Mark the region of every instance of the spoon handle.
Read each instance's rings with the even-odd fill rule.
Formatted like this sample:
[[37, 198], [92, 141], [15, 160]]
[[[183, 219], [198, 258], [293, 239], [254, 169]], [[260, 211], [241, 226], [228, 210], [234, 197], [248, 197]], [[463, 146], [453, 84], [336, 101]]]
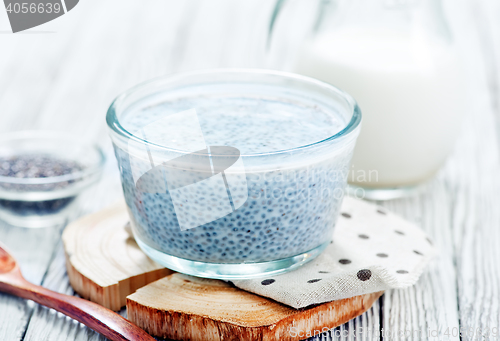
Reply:
[[111, 340], [116, 341], [156, 341], [149, 334], [118, 314], [93, 302], [76, 297], [55, 292], [28, 282], [26, 280], [17, 278], [12, 278], [7, 282], [0, 281], [0, 291], [31, 300], [42, 305], [56, 310], [82, 323]]

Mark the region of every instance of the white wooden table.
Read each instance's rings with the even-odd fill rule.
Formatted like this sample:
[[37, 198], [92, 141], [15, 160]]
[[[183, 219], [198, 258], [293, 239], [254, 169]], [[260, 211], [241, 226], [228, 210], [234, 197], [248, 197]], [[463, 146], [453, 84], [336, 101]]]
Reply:
[[[117, 94], [142, 81], [161, 75], [185, 70], [212, 67], [265, 67], [262, 55], [268, 22], [274, 0], [153, 0], [143, 1], [121, 0], [83, 0], [71, 12], [50, 23], [23, 33], [11, 34], [5, 13], [0, 8], [0, 133], [28, 129], [48, 129], [68, 131], [83, 139], [94, 141], [105, 148], [108, 160], [103, 179], [96, 188], [93, 199], [85, 202], [78, 214], [93, 212], [119, 199], [122, 194], [116, 165], [106, 130], [104, 117], [109, 104]], [[415, 286], [404, 290], [389, 290], [368, 312], [334, 331], [326, 338], [373, 340], [383, 330], [385, 339], [407, 339], [398, 335], [405, 332], [409, 339], [459, 339], [458, 329], [470, 333], [460, 337], [465, 340], [500, 339], [500, 172], [498, 115], [500, 111], [500, 2], [493, 0], [449, 0], [447, 8], [457, 42], [464, 54], [470, 81], [470, 111], [455, 152], [445, 167], [420, 195], [382, 204], [421, 226], [434, 240], [441, 253]], [[67, 280], [60, 237], [62, 226], [36, 230], [11, 227], [1, 223], [0, 240], [12, 250], [28, 280], [60, 292], [74, 294]], [[53, 311], [7, 295], [0, 294], [0, 341], [35, 340], [99, 340], [103, 338], [87, 328]], [[495, 327], [497, 337], [491, 335]]]

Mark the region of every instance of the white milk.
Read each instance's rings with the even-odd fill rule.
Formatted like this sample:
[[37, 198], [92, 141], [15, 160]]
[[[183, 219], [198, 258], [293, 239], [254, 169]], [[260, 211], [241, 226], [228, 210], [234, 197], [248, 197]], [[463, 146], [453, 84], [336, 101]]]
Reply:
[[330, 83], [349, 93], [358, 101], [363, 115], [362, 129], [354, 153], [349, 182], [367, 187], [385, 187], [411, 185], [429, 178], [439, 169], [452, 148], [460, 126], [461, 116], [465, 109], [463, 84], [459, 63], [450, 46], [435, 43], [431, 45], [404, 33], [394, 31], [350, 28], [320, 34], [304, 46], [299, 55], [295, 71]]

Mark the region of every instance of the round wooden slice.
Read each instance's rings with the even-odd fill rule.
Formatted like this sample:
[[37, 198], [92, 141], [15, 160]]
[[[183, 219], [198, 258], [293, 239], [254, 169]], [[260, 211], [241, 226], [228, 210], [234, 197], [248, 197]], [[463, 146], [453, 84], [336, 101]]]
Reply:
[[124, 202], [112, 207], [85, 217], [70, 224], [65, 230], [62, 237], [66, 256], [66, 265], [70, 283], [76, 292], [83, 297], [116, 311], [121, 309], [126, 303], [126, 296], [147, 284], [172, 273], [172, 272], [148, 258], [140, 249], [126, 227], [128, 220], [128, 216]]
[[125, 205], [120, 204], [81, 219], [69, 225], [63, 233], [63, 241], [66, 254], [68, 275], [72, 286], [81, 296], [114, 310], [119, 310], [126, 302], [128, 319], [154, 336], [177, 340], [300, 340], [320, 333], [340, 325], [365, 312], [382, 293], [374, 293], [326, 303], [298, 310], [261, 296], [237, 288], [223, 281], [198, 278], [172, 272], [149, 259], [139, 248], [127, 228], [128, 217]]
[[297, 310], [274, 301], [242, 290], [222, 281], [198, 278], [175, 273], [137, 290], [127, 298], [127, 309], [128, 319], [154, 336], [176, 340], [197, 340], [201, 341], [226, 340], [298, 340], [319, 334], [344, 323], [366, 311], [383, 294], [380, 292], [321, 304], [313, 307]]

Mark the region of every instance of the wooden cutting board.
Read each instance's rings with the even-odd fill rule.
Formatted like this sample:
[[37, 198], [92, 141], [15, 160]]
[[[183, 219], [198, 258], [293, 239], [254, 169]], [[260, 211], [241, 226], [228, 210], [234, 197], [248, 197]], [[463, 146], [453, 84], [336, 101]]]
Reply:
[[149, 259], [137, 246], [128, 227], [128, 215], [124, 204], [119, 204], [69, 224], [63, 234], [66, 262], [70, 283], [78, 294], [113, 310], [118, 310], [126, 304], [128, 319], [152, 335], [177, 340], [300, 340], [338, 326], [363, 313], [381, 296], [382, 292], [364, 295], [297, 310], [267, 298], [244, 291], [222, 281], [198, 278], [172, 272]]
[[126, 227], [128, 223], [128, 216], [124, 202], [96, 213], [82, 218], [68, 225], [64, 231], [62, 238], [65, 251], [67, 271], [70, 283], [75, 291], [81, 296], [113, 310], [118, 311], [126, 304], [126, 297], [141, 287], [173, 272], [148, 258], [140, 249]]
[[224, 340], [300, 340], [316, 335], [345, 323], [366, 311], [381, 296], [383, 292], [374, 293], [322, 304], [309, 308], [297, 310], [267, 298], [243, 291], [222, 281], [198, 278], [176, 273], [148, 285], [138, 290], [127, 298], [127, 313], [129, 320], [145, 330], [152, 335], [175, 340], [194, 340], [201, 341]]

